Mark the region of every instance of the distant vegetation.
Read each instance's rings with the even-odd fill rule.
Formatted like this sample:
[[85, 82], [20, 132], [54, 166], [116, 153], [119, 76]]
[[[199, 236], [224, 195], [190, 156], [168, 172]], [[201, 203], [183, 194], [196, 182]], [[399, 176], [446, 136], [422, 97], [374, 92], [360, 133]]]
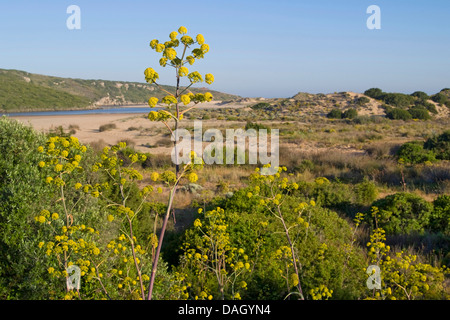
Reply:
[[[156, 87], [144, 83], [132, 82], [97, 80], [87, 80], [55, 77], [28, 73], [23, 71], [0, 69], [0, 110], [4, 112], [43, 110], [74, 109], [87, 108], [95, 104], [104, 105], [146, 104], [150, 95], [160, 98], [165, 97], [166, 93]], [[212, 90], [208, 90], [213, 94], [215, 100], [230, 100], [238, 98], [238, 96], [227, 94]], [[190, 87], [193, 93], [202, 93], [206, 92], [206, 88], [202, 88]], [[162, 88], [169, 91], [173, 91], [173, 87], [161, 85]]]
[[363, 93], [367, 96], [380, 101], [384, 103], [385, 112], [387, 118], [395, 120], [407, 120], [414, 119], [427, 120], [431, 119], [430, 113], [434, 114], [438, 114], [436, 107], [430, 100], [435, 102], [442, 106], [446, 106], [450, 109], [449, 89], [444, 89], [440, 92], [434, 95], [430, 96], [424, 92], [420, 91], [417, 91], [409, 95], [400, 93], [387, 93], [378, 88], [370, 88]]

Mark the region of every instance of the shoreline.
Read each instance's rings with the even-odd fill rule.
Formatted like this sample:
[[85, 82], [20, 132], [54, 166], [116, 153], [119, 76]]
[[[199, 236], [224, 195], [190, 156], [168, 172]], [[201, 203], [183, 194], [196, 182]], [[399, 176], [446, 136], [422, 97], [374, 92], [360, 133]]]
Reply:
[[[67, 132], [74, 130], [73, 136], [77, 137], [83, 144], [107, 144], [112, 145], [124, 140], [133, 143], [136, 150], [141, 152], [160, 153], [170, 154], [171, 146], [165, 134], [165, 127], [163, 123], [149, 121], [145, 115], [152, 109], [147, 105], [130, 105], [121, 108], [146, 107], [149, 109], [141, 113], [97, 113], [77, 114], [29, 115], [25, 113], [20, 115], [7, 116], [7, 117], [21, 122], [34, 128], [35, 130], [47, 133], [62, 127]], [[196, 108], [207, 109], [232, 108], [246, 108], [250, 103], [234, 103], [234, 102], [223, 104], [222, 102], [213, 101], [201, 104]], [[109, 124], [114, 125], [112, 129], [104, 131], [100, 131], [100, 127]], [[186, 108], [190, 106], [182, 106]]]
[[[2, 111], [1, 115], [15, 114], [14, 116], [18, 116], [17, 114], [22, 114], [25, 116], [30, 113], [43, 112], [72, 112], [89, 111], [96, 110], [115, 109], [142, 108], [149, 107], [149, 105], [144, 103], [145, 104], [138, 104], [116, 105], [104, 105], [93, 107], [79, 108], [57, 109], [46, 109], [20, 110], [14, 110]], [[201, 109], [218, 108], [239, 108], [244, 107], [254, 102], [216, 101], [212, 101], [199, 104], [197, 108]], [[164, 108], [165, 106], [158, 105], [152, 108]], [[183, 107], [189, 107], [193, 106], [193, 104], [189, 104]]]

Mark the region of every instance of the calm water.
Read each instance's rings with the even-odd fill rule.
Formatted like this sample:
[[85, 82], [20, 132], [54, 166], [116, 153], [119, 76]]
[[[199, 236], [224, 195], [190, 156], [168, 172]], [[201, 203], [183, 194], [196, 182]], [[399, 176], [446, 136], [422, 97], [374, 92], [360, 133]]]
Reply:
[[140, 114], [140, 113], [144, 114], [157, 109], [148, 107], [107, 107], [103, 108], [89, 110], [71, 110], [53, 111], [31, 112], [9, 113], [5, 113], [7, 114], [2, 113], [1, 115], [14, 116], [14, 117], [19, 116], [46, 116], [69, 115], [73, 115], [96, 114]]

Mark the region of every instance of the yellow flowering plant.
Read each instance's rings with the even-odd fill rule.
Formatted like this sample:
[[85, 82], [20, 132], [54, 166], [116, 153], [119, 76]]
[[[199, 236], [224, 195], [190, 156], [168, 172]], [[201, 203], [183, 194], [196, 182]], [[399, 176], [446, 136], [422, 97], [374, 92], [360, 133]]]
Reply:
[[250, 269], [250, 261], [245, 253], [244, 249], [233, 246], [230, 240], [230, 235], [224, 209], [218, 207], [213, 210], [204, 212], [201, 208], [198, 211], [199, 217], [194, 222], [194, 228], [187, 231], [186, 237], [182, 246], [183, 254], [180, 269], [185, 270], [189, 277], [191, 296], [195, 299], [210, 300], [214, 298], [223, 300], [226, 299], [240, 300], [240, 290], [246, 290], [248, 284], [244, 281], [239, 281], [239, 278]]
[[69, 204], [67, 198], [68, 188], [80, 189], [78, 183], [74, 183], [71, 177], [75, 171], [83, 171], [81, 164], [83, 157], [87, 150], [86, 146], [80, 144], [76, 137], [67, 137], [51, 136], [44, 146], [39, 146], [37, 151], [43, 155], [44, 159], [37, 164], [41, 170], [45, 181], [53, 187], [58, 195], [61, 205], [58, 206], [63, 212], [51, 212], [47, 209], [41, 210], [35, 217], [36, 224], [43, 225], [50, 239], [46, 242], [39, 242], [39, 249], [44, 251], [52, 266], [48, 268], [48, 272], [52, 279], [64, 279], [66, 290], [64, 299], [81, 298], [79, 291], [71, 291], [67, 280], [69, 276], [66, 271], [69, 266], [76, 264], [81, 268], [81, 275], [87, 286], [98, 280], [98, 265], [94, 262], [100, 253], [98, 245], [98, 231], [93, 228], [78, 223], [75, 205]]
[[[301, 300], [305, 299], [301, 284], [300, 267], [296, 243], [299, 239], [299, 233], [303, 232], [308, 238], [310, 214], [309, 206], [315, 206], [314, 200], [309, 203], [301, 202], [296, 209], [298, 213], [295, 221], [287, 221], [284, 212], [283, 206], [284, 200], [288, 194], [299, 188], [298, 184], [289, 180], [289, 178], [283, 175], [287, 171], [287, 167], [277, 167], [277, 172], [273, 175], [263, 175], [258, 167], [254, 173], [250, 176], [254, 191], [247, 194], [248, 198], [257, 197], [259, 200], [259, 205], [263, 207], [271, 213], [280, 223], [283, 228], [283, 232], [286, 237], [287, 245], [281, 247], [275, 254], [280, 261], [285, 261], [285, 270], [280, 269], [280, 273], [285, 272], [284, 278], [286, 279], [289, 295], [297, 294]], [[262, 193], [262, 188], [266, 191]], [[295, 287], [295, 291], [290, 290]], [[269, 164], [263, 167], [269, 167]]]
[[[171, 67], [175, 69], [176, 81], [175, 92], [169, 92], [158, 84], [159, 74], [152, 68], [148, 68], [144, 71], [145, 79], [149, 84], [156, 86], [167, 94], [161, 101], [167, 108], [157, 111], [149, 111], [148, 120], [162, 122], [168, 130], [174, 139], [175, 171], [165, 172], [159, 176], [153, 175], [151, 179], [155, 181], [159, 179], [168, 185], [169, 193], [167, 211], [164, 217], [158, 245], [155, 253], [148, 292], [147, 299], [152, 299], [154, 285], [158, 260], [166, 229], [168, 219], [173, 209], [173, 201], [180, 182], [185, 175], [190, 183], [197, 182], [198, 176], [194, 171], [198, 170], [203, 164], [202, 158], [194, 154], [188, 162], [181, 166], [178, 160], [179, 156], [177, 149], [176, 133], [180, 122], [188, 111], [193, 109], [200, 103], [212, 101], [213, 97], [210, 92], [193, 94], [190, 89], [194, 84], [204, 82], [211, 85], [214, 81], [214, 76], [208, 73], [203, 76], [197, 71], [190, 70], [191, 66], [199, 59], [203, 59], [210, 49], [206, 43], [203, 35], [199, 34], [194, 37], [189, 36], [186, 27], [182, 26], [176, 31], [172, 31], [169, 35], [169, 40], [163, 43], [156, 39], [150, 40], [150, 47], [162, 56], [159, 61], [161, 67]], [[154, 97], [149, 99], [149, 107], [155, 107], [159, 100]], [[188, 84], [182, 88], [182, 79], [188, 80]]]
[[445, 274], [449, 272], [447, 266], [438, 267], [419, 261], [417, 255], [407, 253], [403, 250], [393, 253], [390, 246], [386, 244], [386, 232], [377, 226], [377, 216], [379, 212], [378, 207], [372, 207], [370, 214], [375, 219], [375, 228], [371, 233], [369, 242], [367, 242], [368, 262], [369, 265], [375, 265], [380, 268], [381, 288], [371, 290], [366, 299], [386, 300], [445, 299], [450, 299], [444, 287]]

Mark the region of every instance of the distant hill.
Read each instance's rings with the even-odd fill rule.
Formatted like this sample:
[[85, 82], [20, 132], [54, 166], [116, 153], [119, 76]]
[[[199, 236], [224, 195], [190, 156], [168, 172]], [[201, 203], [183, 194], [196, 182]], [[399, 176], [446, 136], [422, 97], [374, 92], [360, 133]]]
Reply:
[[[155, 86], [145, 83], [133, 82], [77, 79], [56, 77], [29, 73], [24, 71], [0, 69], [0, 110], [6, 112], [14, 112], [38, 110], [80, 109], [116, 105], [146, 104], [149, 98], [153, 96], [161, 98], [167, 94]], [[219, 101], [240, 99], [241, 97], [212, 90], [191, 87], [190, 90], [194, 93], [210, 91], [213, 95], [215, 100]], [[174, 86], [160, 86], [170, 92], [174, 92]]]
[[346, 92], [338, 92], [325, 94], [321, 93], [316, 94], [300, 92], [289, 98], [284, 98], [266, 99], [253, 104], [252, 109], [278, 113], [280, 115], [286, 115], [298, 113], [305, 114], [312, 114], [327, 115], [331, 110], [336, 109], [343, 112], [351, 108], [357, 110], [358, 115], [373, 116], [384, 116], [386, 113], [386, 108], [400, 108], [404, 109], [419, 108], [423, 108], [427, 109], [431, 117], [438, 118], [446, 118], [450, 116], [450, 89], [444, 89], [430, 97], [424, 93], [418, 92], [409, 95], [397, 93], [385, 93], [380, 90], [382, 94], [379, 98], [364, 93]]

